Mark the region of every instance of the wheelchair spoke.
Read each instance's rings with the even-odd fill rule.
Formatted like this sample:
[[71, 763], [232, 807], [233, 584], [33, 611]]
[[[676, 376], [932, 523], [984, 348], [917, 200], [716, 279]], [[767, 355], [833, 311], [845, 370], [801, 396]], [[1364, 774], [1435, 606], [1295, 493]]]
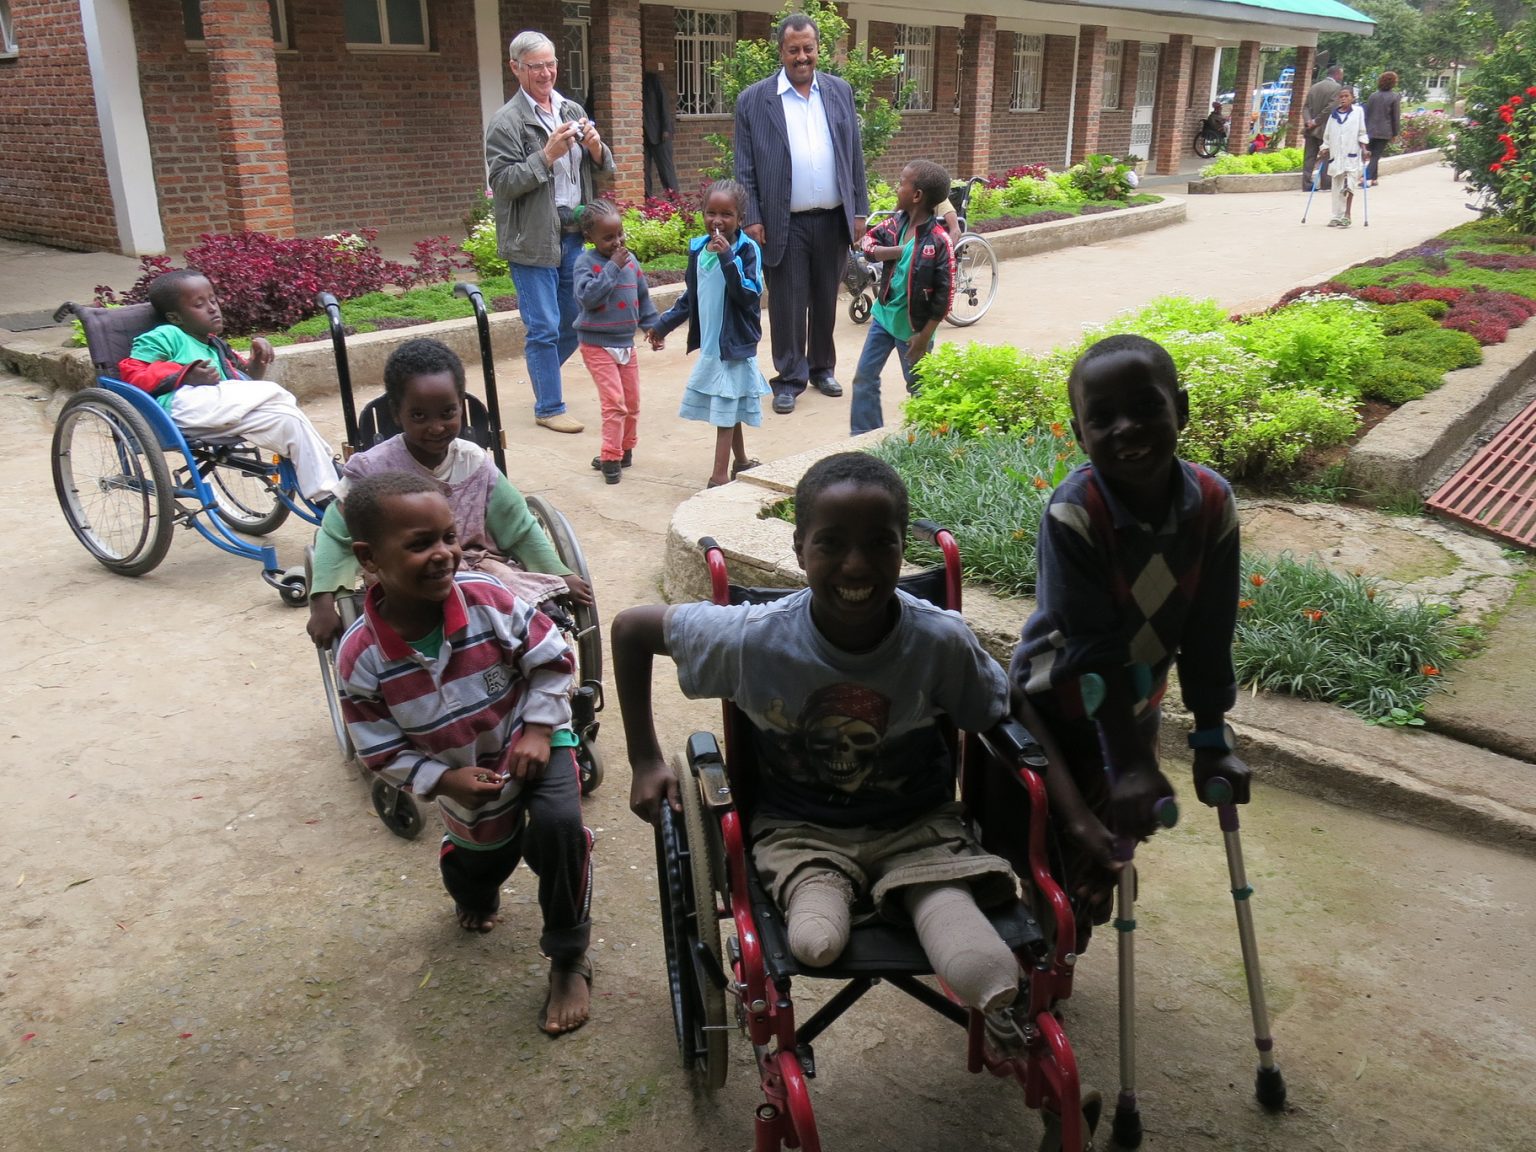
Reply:
[[95, 410], [84, 411], [75, 419], [67, 455], [60, 461], [70, 481], [69, 491], [78, 510], [80, 527], [108, 559], [128, 559], [138, 552], [151, 529], [155, 511], [153, 481], [146, 476], [141, 458], [125, 440], [108, 416]]

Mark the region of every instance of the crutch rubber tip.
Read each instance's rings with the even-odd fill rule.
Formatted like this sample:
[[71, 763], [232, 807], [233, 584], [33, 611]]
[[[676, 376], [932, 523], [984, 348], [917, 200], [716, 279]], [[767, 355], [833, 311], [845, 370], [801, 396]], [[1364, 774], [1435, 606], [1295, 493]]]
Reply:
[[1287, 1093], [1286, 1086], [1280, 1069], [1276, 1067], [1268, 1068], [1259, 1067], [1256, 1075], [1255, 1092], [1258, 1101], [1266, 1110], [1277, 1111], [1282, 1109], [1286, 1101]]
[[1123, 1096], [1118, 1100], [1111, 1127], [1113, 1141], [1119, 1148], [1132, 1149], [1139, 1147], [1143, 1137], [1143, 1129], [1140, 1113], [1134, 1099], [1128, 1100]]

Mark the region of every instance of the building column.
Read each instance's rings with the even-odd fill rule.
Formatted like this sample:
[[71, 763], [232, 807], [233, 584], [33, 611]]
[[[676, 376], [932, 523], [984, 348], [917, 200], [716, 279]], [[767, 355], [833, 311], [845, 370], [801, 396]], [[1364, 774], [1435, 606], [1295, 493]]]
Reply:
[[644, 193], [642, 42], [639, 0], [594, 0], [591, 6], [590, 44], [591, 58], [589, 66], [596, 81], [596, 108], [589, 111], [614, 156], [617, 171], [604, 193], [620, 200], [642, 201]]
[[959, 111], [956, 169], [951, 175], [957, 182], [973, 174], [987, 174], [990, 170], [990, 148], [992, 133], [992, 113], [996, 44], [996, 17], [968, 14], [964, 20], [958, 95]]
[[228, 228], [232, 231], [262, 231], [285, 237], [294, 235], [294, 212], [269, 8], [267, 0], [203, 0], [202, 11], [215, 122], [224, 178]]
[[1186, 131], [1189, 121], [1189, 99], [1194, 55], [1192, 37], [1187, 34], [1171, 34], [1162, 52], [1158, 80], [1150, 167], [1156, 173], [1174, 173], [1178, 172], [1182, 151], [1191, 144]]
[[1245, 148], [1251, 136], [1248, 120], [1254, 111], [1254, 95], [1259, 86], [1261, 73], [1260, 41], [1244, 40], [1239, 44], [1234, 85], [1234, 102], [1229, 133], [1229, 149], [1240, 154]]
[[1076, 85], [1073, 97], [1070, 163], [1080, 163], [1086, 156], [1100, 151], [1099, 145], [1107, 30], [1105, 26], [1080, 26], [1077, 44]]
[[1290, 104], [1287, 119], [1285, 145], [1289, 147], [1302, 147], [1304, 124], [1304, 107], [1306, 95], [1311, 85], [1316, 58], [1316, 48], [1312, 46], [1297, 46]]

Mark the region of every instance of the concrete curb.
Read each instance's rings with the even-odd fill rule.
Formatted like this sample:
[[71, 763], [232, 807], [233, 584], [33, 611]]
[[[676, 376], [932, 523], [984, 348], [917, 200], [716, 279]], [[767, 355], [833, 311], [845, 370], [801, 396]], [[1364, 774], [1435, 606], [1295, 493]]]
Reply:
[[[1205, 195], [1223, 193], [1249, 193], [1287, 191], [1297, 190], [1302, 173], [1298, 171], [1244, 175], [1227, 175], [1197, 179], [1189, 182], [1187, 188], [1188, 195]], [[1384, 158], [1380, 165], [1381, 174], [1387, 175], [1444, 160], [1444, 154], [1439, 149], [1427, 149], [1417, 152]]]
[[[1008, 229], [985, 235], [998, 257], [1004, 259], [1094, 243], [1181, 223], [1187, 218], [1184, 200], [1169, 196], [1160, 203]], [[355, 385], [370, 396], [381, 387], [383, 365], [394, 349], [406, 340], [426, 336], [446, 343], [471, 367], [480, 363], [478, 333], [471, 317], [355, 335], [347, 338], [348, 363]], [[22, 334], [0, 334], [0, 367], [61, 390], [76, 391], [94, 383], [94, 372], [84, 349], [61, 346], [56, 330], [43, 338]], [[273, 379], [303, 401], [335, 393], [337, 387], [333, 353], [329, 340], [277, 348]], [[525, 330], [519, 313], [490, 313], [491, 340], [498, 358], [522, 355]], [[659, 308], [666, 308], [683, 290], [681, 283], [654, 288], [652, 295]]]
[[[1423, 729], [1372, 727], [1342, 708], [1265, 694], [1241, 696], [1230, 717], [1242, 740], [1241, 753], [1262, 782], [1536, 857], [1536, 766]], [[768, 586], [799, 586], [804, 583], [793, 552], [791, 524], [762, 514], [791, 493], [799, 477], [815, 461], [834, 452], [869, 446], [890, 434], [884, 430], [773, 462], [719, 488], [703, 492], [677, 506], [668, 529], [663, 570], [663, 594], [671, 603], [708, 599], [709, 582], [698, 540], [709, 535], [723, 548], [735, 582]], [[1002, 600], [973, 585], [965, 587], [965, 618], [989, 652], [1006, 664], [1032, 603], [1026, 599]], [[1165, 755], [1181, 758], [1189, 718], [1171, 710], [1163, 731]]]
[[1505, 343], [1485, 347], [1483, 364], [1448, 373], [1442, 387], [1398, 408], [1351, 447], [1346, 459], [1347, 481], [1371, 495], [1388, 496], [1409, 491], [1422, 492], [1453, 458], [1464, 451], [1491, 415], [1536, 379], [1536, 322], [1514, 329]]

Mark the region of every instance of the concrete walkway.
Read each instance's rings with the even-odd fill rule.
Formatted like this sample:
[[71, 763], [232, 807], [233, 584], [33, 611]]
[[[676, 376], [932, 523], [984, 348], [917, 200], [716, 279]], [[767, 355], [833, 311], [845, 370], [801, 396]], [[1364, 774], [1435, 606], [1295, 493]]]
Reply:
[[[1373, 226], [1344, 232], [1325, 228], [1326, 212], [1299, 224], [1305, 198], [1299, 192], [1189, 198], [1187, 223], [1140, 235], [1004, 263], [1000, 298], [982, 322], [968, 330], [943, 329], [940, 340], [1009, 343], [1041, 350], [1077, 338], [1084, 327], [1164, 294], [1212, 296], [1235, 313], [1264, 307], [1292, 286], [1317, 282], [1359, 260], [1389, 254], [1472, 218], [1446, 167], [1431, 166], [1404, 173], [1372, 196]], [[566, 393], [573, 413], [589, 427], [583, 436], [559, 436], [533, 428], [525, 404], [526, 378], [520, 357], [497, 364], [516, 482], [527, 491], [552, 491], [577, 528], [599, 581], [606, 610], [655, 596], [668, 524], [677, 505], [699, 490], [707, 473], [712, 436], [705, 427], [676, 419], [674, 406], [690, 367], [679, 332], [662, 354], [643, 354], [642, 377], [646, 403], [636, 464], [619, 488], [605, 487], [587, 463], [597, 450], [598, 405], [589, 382], [576, 360], [567, 368]], [[1521, 674], [1525, 631], [1536, 632], [1536, 606], [1517, 596], [1495, 630], [1487, 654], [1449, 677], [1456, 695], [1436, 699], [1430, 714], [1473, 743], [1536, 760], [1530, 717], [1536, 714], [1536, 684]], [[130, 283], [133, 262], [108, 254], [63, 253], [5, 243], [0, 246], [0, 314], [51, 307], [95, 283]], [[1479, 810], [1536, 824], [1523, 784], [1536, 770], [1468, 751], [1471, 776], [1501, 783], [1492, 798], [1484, 792], [1464, 797], [1472, 823], [1458, 821], [1455, 742], [1438, 743], [1432, 759], [1450, 774], [1435, 783], [1437, 826], [1476, 832]], [[829, 400], [811, 392], [790, 417], [765, 415], [763, 428], [747, 432], [750, 454], [772, 461], [845, 437], [848, 400]], [[1357, 761], [1375, 731], [1332, 709], [1288, 711], [1276, 708], [1275, 752], [1318, 745], [1318, 731], [1338, 729], [1330, 743]], [[866, 330], [839, 320], [840, 376], [846, 388]], [[333, 399], [309, 408], [321, 429], [340, 442], [339, 410]], [[1374, 769], [1356, 774], [1365, 789], [1353, 798], [1366, 803], [1378, 777]], [[603, 588], [617, 569], [627, 577]], [[887, 422], [897, 425], [900, 412], [887, 410]], [[1411, 804], [1401, 814], [1424, 818]], [[172, 556], [193, 550], [188, 540]]]

